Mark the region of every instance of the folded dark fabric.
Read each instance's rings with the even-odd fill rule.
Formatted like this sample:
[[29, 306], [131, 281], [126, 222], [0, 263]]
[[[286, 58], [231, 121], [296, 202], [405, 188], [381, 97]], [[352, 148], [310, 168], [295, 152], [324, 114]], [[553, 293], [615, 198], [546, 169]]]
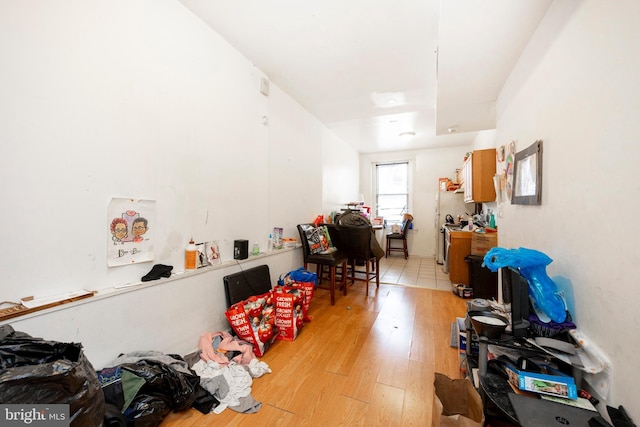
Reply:
[[173, 267], [168, 265], [157, 264], [152, 267], [151, 271], [141, 278], [142, 282], [152, 281], [153, 280], [157, 280], [163, 277], [167, 278], [171, 276], [171, 271]]

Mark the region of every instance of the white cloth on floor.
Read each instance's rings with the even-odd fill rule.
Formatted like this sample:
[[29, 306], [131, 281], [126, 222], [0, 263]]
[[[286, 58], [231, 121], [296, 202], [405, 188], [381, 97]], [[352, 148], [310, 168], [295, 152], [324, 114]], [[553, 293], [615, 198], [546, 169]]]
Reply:
[[201, 385], [211, 393], [216, 394], [207, 388], [207, 379], [211, 379], [220, 376], [224, 378], [229, 388], [228, 393], [220, 399], [220, 404], [212, 412], [219, 414], [224, 411], [227, 407], [241, 406], [241, 399], [245, 398], [251, 394], [252, 377], [246, 368], [233, 362], [226, 366], [222, 366], [215, 362], [211, 361], [206, 362], [201, 359], [191, 367], [202, 380]]
[[249, 372], [252, 378], [258, 378], [265, 374], [273, 372], [266, 363], [258, 360], [259, 359], [254, 359], [250, 361], [248, 366]]

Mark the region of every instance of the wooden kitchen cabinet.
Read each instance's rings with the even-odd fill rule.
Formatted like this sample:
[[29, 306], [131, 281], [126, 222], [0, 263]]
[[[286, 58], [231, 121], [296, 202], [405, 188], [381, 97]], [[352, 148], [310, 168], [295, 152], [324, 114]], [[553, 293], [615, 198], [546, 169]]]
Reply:
[[472, 232], [464, 231], [450, 231], [450, 243], [448, 256], [449, 262], [449, 278], [452, 283], [459, 284], [470, 285], [469, 274], [469, 266], [465, 259], [471, 252], [471, 244]]
[[477, 150], [473, 151], [470, 157], [464, 163], [462, 172], [465, 203], [479, 203], [494, 202], [496, 198], [494, 183], [493, 179], [496, 173], [496, 149], [485, 149], [483, 150]]

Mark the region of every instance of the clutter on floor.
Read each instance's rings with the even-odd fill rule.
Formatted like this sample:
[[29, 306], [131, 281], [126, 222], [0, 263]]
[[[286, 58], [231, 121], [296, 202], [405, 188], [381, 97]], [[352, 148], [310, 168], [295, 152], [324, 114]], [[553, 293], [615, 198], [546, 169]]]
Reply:
[[[251, 396], [252, 381], [272, 372], [268, 365], [258, 359], [277, 340], [291, 341], [296, 339], [305, 321], [311, 321], [307, 313], [318, 281], [316, 274], [300, 269], [281, 275], [279, 283], [272, 289], [268, 267], [264, 265], [224, 278], [229, 306], [226, 315], [234, 335], [226, 331], [201, 333], [198, 350], [185, 356], [149, 350], [121, 354], [97, 372], [84, 355], [81, 344], [49, 341], [16, 331], [9, 325], [0, 326], [0, 402], [31, 405], [47, 404], [70, 408], [59, 416], [69, 420], [71, 426], [83, 427], [92, 425], [121, 426], [140, 425], [157, 427], [170, 412], [194, 408], [204, 414], [212, 413], [219, 414], [228, 409], [243, 413], [256, 413], [263, 405]], [[172, 266], [157, 264], [143, 277], [143, 281], [156, 280], [171, 274]], [[256, 295], [255, 290], [266, 290]]]
[[[526, 248], [509, 249], [494, 247], [487, 251], [482, 260], [484, 266], [502, 278], [497, 300], [476, 298], [467, 302], [467, 314], [465, 318], [457, 318], [452, 327], [452, 346], [458, 346], [461, 359], [461, 374], [469, 380], [480, 394], [488, 424], [505, 423], [527, 426], [546, 425], [562, 418], [562, 424], [612, 426], [600, 417], [597, 405], [606, 406], [588, 392], [606, 398], [609, 385], [610, 365], [605, 355], [581, 332], [573, 321], [563, 293], [546, 273], [546, 267], [553, 261], [545, 253]], [[614, 426], [634, 426], [631, 420], [623, 416]], [[624, 413], [624, 409], [612, 411], [607, 407], [611, 420], [615, 419], [611, 412]]]

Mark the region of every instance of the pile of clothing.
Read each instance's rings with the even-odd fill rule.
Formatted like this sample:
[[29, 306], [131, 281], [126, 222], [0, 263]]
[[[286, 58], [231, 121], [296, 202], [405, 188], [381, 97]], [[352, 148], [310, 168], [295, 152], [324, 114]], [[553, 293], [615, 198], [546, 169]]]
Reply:
[[134, 425], [157, 426], [167, 414], [173, 411], [182, 411], [192, 407], [205, 414], [212, 412], [219, 414], [227, 408], [244, 413], [255, 413], [262, 407], [251, 395], [252, 380], [272, 371], [255, 357], [252, 345], [232, 336], [226, 332], [204, 333], [200, 339], [199, 350], [184, 357], [153, 351], [134, 352], [121, 355], [96, 374], [103, 390], [106, 407], [105, 426], [125, 426]]
[[233, 336], [226, 332], [218, 332], [216, 333], [203, 333], [200, 339], [199, 350], [200, 360], [193, 364], [192, 368], [201, 379], [200, 385], [220, 402], [213, 410], [214, 413], [220, 413], [227, 408], [244, 413], [254, 413], [260, 410], [262, 404], [254, 399], [251, 395], [252, 380], [272, 371], [266, 363], [258, 360], [253, 352], [253, 345]]
[[142, 351], [122, 354], [97, 372], [84, 354], [81, 344], [49, 341], [16, 331], [7, 324], [0, 328], [0, 402], [7, 404], [36, 405], [44, 403], [69, 405], [68, 417], [71, 426], [104, 425], [108, 427], [143, 426], [157, 426], [170, 411], [183, 411], [192, 407], [205, 414], [222, 412], [227, 408], [244, 413], [256, 413], [262, 405], [251, 396], [252, 380], [272, 371], [267, 364], [258, 360], [254, 354], [252, 345], [226, 332], [204, 333], [200, 338], [198, 351], [184, 357], [153, 351]]

